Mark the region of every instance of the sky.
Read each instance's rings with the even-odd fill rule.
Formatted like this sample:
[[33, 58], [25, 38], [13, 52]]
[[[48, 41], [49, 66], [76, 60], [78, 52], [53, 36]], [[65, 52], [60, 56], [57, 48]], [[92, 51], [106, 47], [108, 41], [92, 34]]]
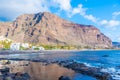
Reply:
[[113, 42], [114, 41], [120, 42], [120, 0], [0, 0], [0, 21], [2, 22], [13, 21], [17, 18], [16, 17], [22, 14], [28, 14], [42, 12], [50, 12], [59, 16], [62, 18], [76, 23], [89, 25], [93, 25], [99, 29], [100, 29], [100, 31], [110, 38]]

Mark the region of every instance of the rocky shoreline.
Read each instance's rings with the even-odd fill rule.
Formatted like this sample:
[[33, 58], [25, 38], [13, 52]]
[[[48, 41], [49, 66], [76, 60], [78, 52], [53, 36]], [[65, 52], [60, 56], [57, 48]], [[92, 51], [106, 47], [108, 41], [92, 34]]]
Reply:
[[[86, 64], [82, 63], [78, 63], [75, 61], [70, 59], [68, 60], [67, 61], [67, 57], [69, 57], [73, 55], [68, 53], [71, 53], [71, 51], [67, 51], [63, 50], [64, 51], [59, 51], [59, 52], [55, 50], [56, 51], [33, 51], [35, 50], [31, 51], [30, 50], [26, 51], [11, 51], [7, 50], [9, 51], [0, 51], [0, 71], [1, 75], [0, 76], [0, 80], [6, 80], [7, 77], [12, 79], [7, 79], [10, 80], [16, 80], [15, 77], [23, 78], [21, 79], [24, 80], [33, 80], [35, 79], [30, 79], [31, 77], [28, 73], [23, 70], [23, 73], [19, 72], [21, 71], [11, 72], [11, 69], [18, 68], [15, 70], [17, 70], [22, 67], [27, 67], [31, 65], [28, 63], [33, 62], [42, 63], [42, 65], [47, 66], [47, 65], [56, 64], [67, 69], [75, 71], [76, 73], [80, 73], [81, 74], [90, 76], [96, 78], [98, 80], [113, 80], [111, 76], [112, 75], [106, 72], [102, 72], [101, 70], [102, 68], [93, 67], [91, 66], [87, 66]], [[60, 76], [58, 76], [60, 77], [54, 80], [71, 80], [73, 79], [69, 79], [69, 77], [62, 75]], [[56, 54], [56, 53], [65, 54], [61, 56], [61, 55]], [[27, 53], [32, 54], [32, 56], [34, 58], [31, 58], [31, 55], [27, 55], [29, 54]], [[34, 55], [40, 56], [37, 59], [36, 56], [33, 56]], [[51, 54], [50, 57], [46, 55], [48, 55]], [[62, 57], [62, 59], [58, 57], [58, 56]], [[12, 63], [12, 61], [15, 61], [15, 63]], [[27, 75], [27, 78], [24, 77]], [[17, 61], [17, 65], [15, 64]], [[43, 53], [45, 54], [40, 54]], [[3, 71], [4, 73], [1, 72]], [[19, 80], [18, 78], [17, 80]], [[19, 57], [20, 56], [22, 57]], [[27, 57], [24, 57], [25, 56]], [[21, 61], [23, 62], [20, 62]], [[4, 67], [1, 67], [2, 66]]]
[[106, 72], [101, 72], [101, 69], [99, 68], [86, 66], [86, 65], [82, 63], [72, 62], [73, 63], [70, 62], [69, 64], [65, 64], [68, 62], [65, 61], [63, 61], [59, 63], [60, 65], [66, 67], [66, 68], [74, 70], [74, 71], [82, 74], [87, 75], [94, 77], [98, 80], [112, 80], [112, 78], [110, 74]]
[[[94, 77], [98, 80], [112, 80], [112, 78], [110, 74], [106, 72], [101, 72], [101, 69], [99, 68], [87, 66], [85, 64], [81, 63], [74, 62], [73, 60], [68, 60], [64, 61], [50, 61], [52, 62], [48, 61], [36, 61], [38, 64], [38, 62], [42, 62], [43, 64], [41, 65], [46, 65], [44, 66], [51, 64], [58, 64], [60, 66], [64, 67], [68, 69], [70, 69], [78, 73], [82, 73], [81, 74], [90, 76]], [[29, 78], [31, 78], [31, 77], [28, 73], [24, 72], [24, 73], [19, 72], [13, 73], [10, 72], [10, 68], [22, 67], [27, 66], [25, 67], [29, 66], [29, 61], [25, 62], [24, 59], [22, 63], [19, 63], [19, 65], [14, 64], [16, 63], [11, 63], [11, 61], [9, 60], [1, 60], [1, 65], [3, 65], [6, 67], [2, 67], [0, 70], [1, 75], [0, 76], [0, 80], [33, 80]], [[65, 76], [63, 75], [59, 77], [58, 80], [72, 80], [67, 76]], [[12, 66], [14, 67], [11, 67]]]

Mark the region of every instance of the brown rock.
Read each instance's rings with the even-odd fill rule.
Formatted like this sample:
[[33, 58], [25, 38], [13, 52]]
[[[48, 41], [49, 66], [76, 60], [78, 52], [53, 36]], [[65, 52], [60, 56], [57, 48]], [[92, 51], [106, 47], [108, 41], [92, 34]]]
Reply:
[[17, 42], [21, 42], [36, 43], [48, 45], [67, 45], [84, 46], [101, 47], [105, 48], [106, 47], [111, 47], [112, 45], [111, 41], [108, 37], [101, 33], [98, 29], [91, 25], [88, 25], [76, 24], [72, 22], [62, 19], [59, 17], [53, 14], [46, 12], [42, 12], [44, 13], [30, 14], [25, 14], [18, 17], [17, 17], [15, 21], [11, 22], [7, 22], [5, 23], [1, 22], [0, 25], [0, 36], [4, 36], [9, 38]]

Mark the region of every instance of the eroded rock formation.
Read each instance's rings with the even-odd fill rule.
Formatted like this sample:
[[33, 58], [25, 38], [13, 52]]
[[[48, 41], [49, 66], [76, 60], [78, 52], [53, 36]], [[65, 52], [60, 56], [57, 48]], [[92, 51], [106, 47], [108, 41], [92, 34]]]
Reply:
[[25, 14], [18, 17], [12, 22], [1, 22], [0, 25], [0, 36], [4, 36], [13, 40], [17, 42], [21, 42], [36, 43], [48, 45], [70, 45], [81, 46], [104, 47], [110, 47], [112, 46], [111, 41], [109, 38], [102, 33], [101, 34], [100, 30], [95, 27], [91, 25], [86, 25], [78, 24], [62, 19], [59, 17], [53, 14], [46, 12], [42, 12], [44, 13], [30, 14]]

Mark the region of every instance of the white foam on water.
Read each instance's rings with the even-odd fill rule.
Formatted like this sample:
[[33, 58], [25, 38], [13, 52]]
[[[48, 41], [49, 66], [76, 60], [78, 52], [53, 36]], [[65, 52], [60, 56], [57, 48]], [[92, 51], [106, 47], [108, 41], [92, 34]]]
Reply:
[[88, 63], [84, 63], [86, 66], [91, 67], [93, 67]]
[[[105, 72], [110, 74], [113, 80], [120, 80], [120, 69], [117, 69], [113, 67], [108, 67], [110, 68], [103, 68], [102, 67], [101, 72]], [[89, 67], [97, 67], [102, 64], [99, 63], [95, 64], [97, 65], [92, 64], [92, 65], [88, 63], [75, 60], [74, 61], [74, 62], [81, 63], [82, 63]]]
[[113, 80], [120, 80], [120, 69], [116, 69], [112, 67], [110, 68], [105, 68], [101, 69], [101, 72], [105, 72], [110, 73]]
[[114, 73], [116, 72], [116, 69], [114, 68], [105, 68], [101, 69], [101, 72], [105, 72]]
[[112, 75], [112, 78], [115, 80], [120, 80], [120, 75]]
[[75, 60], [74, 61], [74, 62], [81, 63], [82, 63], [89, 67], [94, 67], [92, 65], [88, 63]]

